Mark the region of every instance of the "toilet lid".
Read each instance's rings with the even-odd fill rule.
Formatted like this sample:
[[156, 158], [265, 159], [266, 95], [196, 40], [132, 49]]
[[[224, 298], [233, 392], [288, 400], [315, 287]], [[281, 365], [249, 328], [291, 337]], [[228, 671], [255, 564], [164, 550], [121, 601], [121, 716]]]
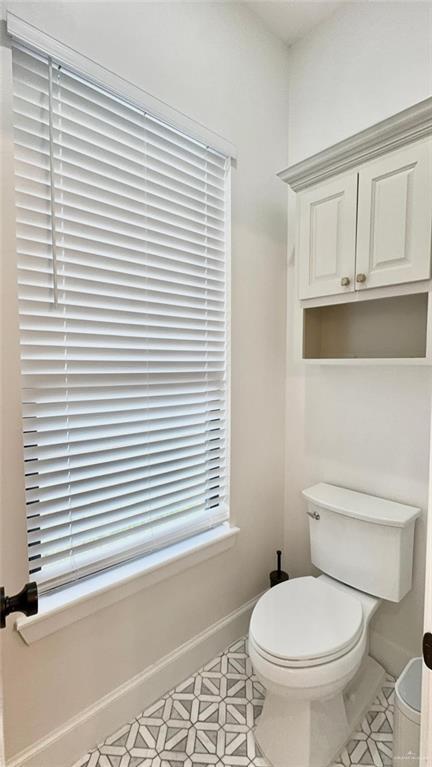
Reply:
[[250, 627], [251, 636], [257, 648], [265, 657], [273, 659], [277, 665], [312, 665], [320, 661], [325, 662], [339, 657], [350, 650], [359, 639], [363, 628], [363, 612], [360, 600], [340, 589], [314, 577], [302, 577], [285, 582], [269, 590], [258, 602], [253, 612]]

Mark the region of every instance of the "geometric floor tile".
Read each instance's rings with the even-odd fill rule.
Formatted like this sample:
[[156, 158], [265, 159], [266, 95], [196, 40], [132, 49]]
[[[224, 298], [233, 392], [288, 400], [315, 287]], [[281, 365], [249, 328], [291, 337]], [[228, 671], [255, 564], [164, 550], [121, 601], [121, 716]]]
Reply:
[[394, 679], [387, 674], [383, 687], [364, 718], [358, 731], [353, 734], [351, 740], [341, 754], [335, 767], [390, 767], [392, 762], [393, 719], [394, 699]]
[[[254, 675], [247, 651], [247, 640], [244, 638], [235, 642], [224, 652], [148, 708], [134, 720], [125, 725], [76, 763], [73, 767], [270, 767], [255, 742], [253, 731], [264, 701], [264, 689]], [[391, 763], [393, 716], [393, 680], [389, 676], [360, 727], [333, 767], [388, 767]]]

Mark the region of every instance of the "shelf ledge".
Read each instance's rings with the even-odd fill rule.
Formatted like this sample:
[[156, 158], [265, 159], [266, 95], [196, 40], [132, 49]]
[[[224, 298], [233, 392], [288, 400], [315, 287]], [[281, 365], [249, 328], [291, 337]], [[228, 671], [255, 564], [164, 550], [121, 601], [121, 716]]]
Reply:
[[359, 366], [430, 366], [432, 365], [432, 360], [427, 358], [302, 358], [302, 362], [308, 365]]

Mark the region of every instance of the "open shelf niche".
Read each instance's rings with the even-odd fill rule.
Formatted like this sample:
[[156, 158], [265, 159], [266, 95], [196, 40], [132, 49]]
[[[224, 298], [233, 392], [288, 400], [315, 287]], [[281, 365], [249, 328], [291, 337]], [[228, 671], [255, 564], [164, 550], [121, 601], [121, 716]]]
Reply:
[[411, 294], [314, 307], [303, 307], [303, 360], [376, 360], [380, 359], [409, 360], [427, 360], [428, 312], [428, 292], [421, 292]]

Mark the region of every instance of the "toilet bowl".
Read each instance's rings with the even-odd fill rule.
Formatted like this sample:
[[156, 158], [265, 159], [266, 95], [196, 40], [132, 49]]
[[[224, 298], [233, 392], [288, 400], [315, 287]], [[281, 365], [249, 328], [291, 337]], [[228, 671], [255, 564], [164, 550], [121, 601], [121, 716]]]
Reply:
[[325, 578], [304, 577], [285, 582], [267, 592], [258, 602], [252, 616], [249, 634], [249, 649], [256, 674], [266, 679], [266, 689], [288, 698], [307, 698], [312, 699], [329, 696], [339, 688], [343, 681], [355, 673], [363, 657], [367, 642], [367, 620], [360, 600], [343, 590], [331, 584], [331, 579]]
[[328, 767], [336, 758], [369, 707], [385, 678], [384, 669], [368, 655], [368, 629], [371, 618], [383, 598], [399, 602], [411, 587], [414, 522], [420, 513], [419, 509], [321, 483], [305, 491], [310, 533], [312, 562], [324, 573], [318, 577], [307, 576], [283, 582], [266, 592], [258, 601], [252, 614], [249, 635], [249, 652], [254, 672], [267, 690], [264, 705], [255, 733], [256, 739], [264, 754], [274, 767]]
[[[252, 615], [249, 636], [249, 652], [254, 671], [266, 690], [264, 708], [256, 730], [256, 738], [265, 755], [275, 767], [326, 767], [343, 746], [353, 724], [353, 711], [348, 712], [343, 693], [356, 675], [365, 659], [368, 643], [368, 627], [370, 618], [378, 605], [378, 600], [359, 593], [325, 576], [300, 578], [283, 583], [268, 591], [258, 602]], [[357, 719], [362, 715], [369, 702], [369, 695], [366, 700], [356, 699]], [[374, 693], [384, 677], [384, 672], [376, 663]]]

